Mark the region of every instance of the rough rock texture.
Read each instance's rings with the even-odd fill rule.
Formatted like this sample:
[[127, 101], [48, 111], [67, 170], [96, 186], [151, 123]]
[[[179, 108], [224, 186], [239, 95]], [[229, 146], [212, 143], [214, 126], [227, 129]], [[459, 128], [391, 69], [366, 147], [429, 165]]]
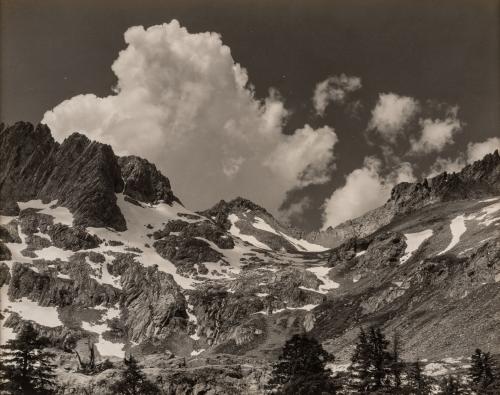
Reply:
[[[179, 267], [181, 273], [204, 274], [208, 273], [207, 268], [202, 264], [208, 262], [216, 262], [222, 259], [223, 255], [211, 247], [209, 243], [203, 239], [213, 242], [218, 248], [225, 249], [230, 249], [234, 248], [234, 241], [225, 231], [222, 227], [212, 221], [206, 220], [191, 223], [181, 220], [175, 220], [168, 223], [160, 230], [153, 233], [153, 238], [156, 240], [153, 245], [160, 256], [170, 260]], [[194, 269], [194, 264], [198, 264], [198, 270]]]
[[124, 181], [124, 193], [132, 198], [143, 202], [155, 204], [161, 201], [170, 204], [176, 201], [180, 203], [178, 199], [173, 193], [168, 179], [157, 170], [156, 166], [144, 159], [136, 156], [126, 156], [118, 158], [118, 163], [121, 169], [121, 173]]
[[86, 232], [84, 228], [78, 226], [72, 227], [68, 227], [67, 225], [55, 224], [48, 229], [48, 233], [52, 241], [55, 246], [67, 250], [77, 251], [79, 250], [96, 248], [102, 242], [99, 238]]
[[[253, 236], [273, 250], [278, 251], [282, 250], [290, 252], [297, 252], [298, 250], [285, 236], [291, 236], [299, 239], [303, 238], [303, 233], [297, 229], [277, 221], [268, 211], [247, 199], [239, 197], [227, 202], [222, 200], [210, 209], [200, 212], [200, 214], [215, 221], [219, 226], [227, 230], [231, 228], [232, 224], [228, 217], [232, 214], [237, 216], [238, 220], [235, 224], [242, 234]], [[275, 232], [270, 232], [253, 226], [254, 220], [265, 221]]]
[[17, 221], [13, 220], [7, 224], [0, 225], [0, 240], [1, 240], [7, 243], [19, 243], [22, 241], [21, 240], [18, 233], [17, 226]]
[[11, 258], [11, 253], [7, 246], [4, 243], [0, 241], [0, 261], [6, 260], [10, 260]]
[[110, 273], [121, 276], [122, 293], [123, 297], [120, 304], [126, 311], [124, 322], [128, 332], [128, 338], [133, 341], [138, 342], [154, 338], [161, 339], [181, 330], [185, 329], [187, 316], [186, 309], [186, 301], [177, 284], [171, 275], [160, 271], [155, 267], [144, 267], [134, 260], [134, 254], [126, 254], [116, 253], [113, 262], [109, 267]]
[[238, 197], [228, 202], [222, 200], [210, 209], [203, 211], [198, 213], [208, 218], [214, 219], [215, 222], [227, 230], [232, 226], [228, 219], [228, 215], [234, 212], [238, 212], [250, 210], [250, 211], [255, 212], [264, 213], [262, 214], [270, 215], [265, 209], [261, 207], [247, 199], [240, 197]]
[[[119, 301], [120, 291], [108, 284], [100, 284], [94, 279], [89, 277], [90, 267], [83, 262], [76, 259], [70, 263], [58, 261], [59, 269], [55, 270], [47, 267], [54, 262], [46, 262], [41, 259], [38, 263], [38, 272], [24, 264], [16, 263], [12, 266], [8, 293], [10, 298], [17, 299], [26, 297], [42, 306], [84, 306], [89, 307], [101, 305], [113, 305]], [[70, 279], [57, 277], [58, 271], [69, 274]]]
[[110, 146], [91, 141], [85, 136], [75, 133], [69, 137], [61, 144], [54, 141], [47, 126], [41, 125], [34, 127], [31, 123], [19, 122], [0, 131], [0, 192], [0, 214], [15, 215], [20, 211], [16, 202], [40, 199], [46, 202], [57, 200], [58, 204], [68, 208], [74, 214], [76, 224], [87, 226], [111, 226], [118, 230], [125, 230], [125, 221], [116, 203], [115, 193], [123, 191], [123, 184], [120, 168]]
[[426, 179], [420, 183], [400, 183], [393, 188], [390, 198], [386, 204], [367, 213], [358, 218], [344, 222], [336, 227], [319, 232], [312, 232], [306, 236], [308, 241], [329, 247], [336, 247], [350, 238], [367, 236], [383, 226], [388, 225], [391, 221], [399, 216], [413, 212], [430, 204], [465, 199], [474, 199], [500, 195], [500, 156], [498, 150], [493, 153], [487, 155], [483, 158], [465, 167], [458, 173], [442, 173], [432, 179]]

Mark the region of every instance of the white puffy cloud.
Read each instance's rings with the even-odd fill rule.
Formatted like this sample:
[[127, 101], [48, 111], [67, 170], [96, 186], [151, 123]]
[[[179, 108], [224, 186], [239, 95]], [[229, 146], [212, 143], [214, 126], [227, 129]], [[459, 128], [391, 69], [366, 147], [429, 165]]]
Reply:
[[434, 177], [443, 172], [453, 173], [454, 172], [459, 172], [466, 164], [464, 157], [460, 155], [455, 159], [438, 157], [435, 162], [431, 167], [426, 177], [430, 178]]
[[439, 152], [447, 145], [454, 143], [454, 135], [463, 127], [457, 116], [458, 107], [454, 107], [449, 111], [447, 116], [444, 120], [438, 119], [426, 119], [420, 120], [421, 131], [419, 139], [411, 139], [411, 152], [425, 154], [433, 152]]
[[492, 137], [480, 143], [469, 143], [467, 149], [467, 162], [472, 163], [483, 158], [486, 154], [493, 153], [496, 149], [500, 150], [500, 138], [496, 137]]
[[415, 180], [412, 168], [407, 162], [402, 163], [395, 169], [386, 175], [381, 175], [382, 169], [382, 162], [378, 159], [374, 157], [366, 157], [363, 167], [355, 170], [346, 177], [345, 185], [335, 190], [331, 197], [326, 200], [324, 208], [323, 219], [323, 229], [336, 226], [347, 220], [355, 218], [365, 213], [382, 205], [389, 199], [392, 187], [400, 182], [411, 182]]
[[500, 138], [492, 137], [482, 142], [476, 143], [468, 143], [466, 153], [460, 153], [455, 159], [438, 157], [435, 162], [431, 167], [427, 176], [428, 177], [433, 177], [445, 171], [449, 173], [461, 171], [463, 167], [476, 161], [484, 158], [484, 156], [495, 151], [496, 149], [500, 149]]
[[191, 34], [175, 20], [169, 23], [145, 28], [141, 26], [130, 27], [125, 34], [126, 48], [120, 52], [112, 67], [118, 81], [114, 93], [102, 98], [91, 94], [79, 95], [61, 103], [44, 115], [43, 122], [49, 125], [57, 139], [61, 140], [73, 132], [82, 131], [91, 138], [110, 144], [119, 155], [134, 154], [142, 156], [155, 163], [171, 179], [174, 191], [187, 206], [197, 209], [208, 207], [220, 199], [243, 195], [276, 212], [288, 190], [313, 183], [325, 182], [328, 178], [328, 166], [337, 137], [333, 130], [327, 127], [315, 130], [308, 126], [289, 136], [281, 132], [289, 114], [277, 93], [272, 90], [265, 100], [257, 100], [248, 82], [247, 71], [234, 61], [229, 48], [223, 44], [218, 34], [208, 32]]
[[284, 137], [263, 164], [276, 174], [284, 178], [292, 185], [302, 187], [311, 184], [319, 184], [328, 181], [331, 162], [333, 159], [333, 148], [338, 140], [332, 128], [325, 126], [316, 130], [312, 129], [309, 125], [305, 125], [304, 128], [298, 130], [292, 135]]
[[398, 95], [394, 93], [383, 93], [379, 95], [378, 102], [372, 111], [372, 115], [367, 128], [376, 132], [385, 140], [391, 143], [395, 143], [398, 136], [403, 133], [403, 129], [413, 118], [420, 110], [419, 102], [415, 99], [410, 97]]
[[338, 76], [332, 76], [323, 81], [320, 82], [316, 85], [313, 97], [313, 103], [315, 110], [318, 115], [323, 116], [327, 107], [330, 102], [340, 103], [344, 102], [348, 93], [356, 91], [362, 87], [361, 80], [359, 77], [345, 75], [344, 73]]

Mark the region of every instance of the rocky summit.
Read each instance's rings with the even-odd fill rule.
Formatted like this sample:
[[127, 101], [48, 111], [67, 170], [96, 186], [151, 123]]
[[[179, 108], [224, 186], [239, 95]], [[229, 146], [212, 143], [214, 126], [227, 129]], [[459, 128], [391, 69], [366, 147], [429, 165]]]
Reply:
[[[287, 339], [298, 333], [311, 333], [336, 360], [330, 366], [335, 374], [344, 370], [349, 363], [360, 328], [378, 325], [388, 333], [398, 332], [404, 346], [402, 358], [423, 361], [425, 375], [439, 375], [462, 366], [476, 347], [500, 354], [500, 157], [497, 151], [455, 173], [444, 173], [419, 183], [396, 185], [386, 205], [333, 229], [307, 234], [279, 222], [264, 208], [243, 198], [220, 202], [202, 212], [189, 211], [175, 195], [167, 177], [145, 159], [132, 156], [117, 157], [110, 146], [94, 142], [77, 133], [58, 144], [46, 126], [20, 122], [0, 129], [0, 339], [3, 344], [14, 337], [28, 321], [50, 341], [50, 349], [56, 354], [57, 380], [74, 393], [106, 394], [117, 379], [124, 355], [134, 354], [150, 381], [161, 384], [165, 394], [265, 394], [272, 366]], [[103, 367], [95, 374], [84, 373], [81, 366], [92, 361]]]

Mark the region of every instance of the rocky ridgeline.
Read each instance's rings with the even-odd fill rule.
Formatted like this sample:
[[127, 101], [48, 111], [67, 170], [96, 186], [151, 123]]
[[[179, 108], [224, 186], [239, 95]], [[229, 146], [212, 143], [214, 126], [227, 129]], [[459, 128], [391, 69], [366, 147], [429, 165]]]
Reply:
[[330, 247], [338, 246], [349, 238], [367, 236], [379, 228], [386, 225], [399, 216], [410, 213], [421, 208], [434, 203], [468, 199], [475, 199], [496, 196], [500, 195], [500, 156], [498, 150], [465, 167], [459, 173], [442, 173], [430, 179], [425, 179], [420, 183], [410, 183], [404, 182], [395, 186], [391, 192], [391, 196], [386, 204], [367, 213], [358, 218], [344, 222], [336, 227], [319, 232], [313, 232], [305, 236], [309, 241]]
[[[47, 127], [20, 123], [8, 128], [0, 128], [0, 160], [7, 165], [0, 169], [0, 269], [0, 289], [7, 300], [0, 313], [0, 325], [15, 332], [31, 317], [39, 331], [50, 338], [58, 355], [59, 379], [78, 391], [91, 388], [102, 394], [117, 377], [122, 352], [136, 354], [149, 377], [172, 393], [263, 394], [271, 365], [287, 338], [298, 332], [310, 332], [342, 363], [348, 362], [359, 327], [378, 323], [388, 334], [396, 330], [404, 341], [403, 357], [409, 360], [419, 357], [431, 360], [468, 355], [477, 347], [499, 354], [500, 262], [497, 201], [483, 197], [500, 195], [498, 151], [454, 174], [444, 174], [422, 183], [397, 185], [386, 205], [335, 229], [335, 248], [326, 251], [302, 249], [301, 233], [283, 225], [263, 208], [243, 198], [220, 202], [210, 209], [195, 214], [183, 208], [173, 193], [168, 179], [146, 160], [132, 156], [117, 158], [109, 146], [90, 141], [81, 135], [73, 135], [60, 144], [53, 140]], [[116, 367], [92, 376], [75, 373], [79, 367], [75, 352], [86, 362], [94, 346], [99, 360], [111, 357]], [[68, 208], [74, 216], [74, 223], [61, 223], [55, 206], [43, 209], [19, 204], [36, 198]], [[457, 239], [451, 224], [462, 218], [466, 232]], [[34, 315], [28, 317], [17, 304], [20, 300], [29, 303]], [[56, 323], [46, 323], [40, 315], [55, 315]], [[332, 242], [328, 232], [320, 234], [326, 246]], [[160, 211], [154, 211], [158, 202], [168, 203]]]
[[86, 136], [76, 133], [71, 135], [60, 144], [54, 140], [47, 126], [40, 124], [35, 127], [28, 122], [18, 122], [12, 126], [0, 128], [0, 202], [0, 215], [16, 215], [20, 212], [17, 202], [38, 199], [47, 202], [57, 200], [58, 204], [69, 209], [75, 217], [75, 225], [102, 227], [112, 227], [117, 230], [125, 230], [126, 226], [125, 220], [116, 203], [116, 194], [125, 191], [132, 198], [147, 202], [154, 202], [161, 200], [170, 203], [178, 199], [173, 195], [168, 179], [159, 173], [155, 166], [143, 159], [132, 156], [117, 158], [110, 146], [89, 140]]

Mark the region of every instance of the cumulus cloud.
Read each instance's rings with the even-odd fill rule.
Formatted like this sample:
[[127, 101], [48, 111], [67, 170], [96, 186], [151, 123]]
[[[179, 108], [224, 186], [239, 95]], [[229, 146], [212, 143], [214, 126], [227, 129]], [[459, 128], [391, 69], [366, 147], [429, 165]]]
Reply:
[[307, 125], [292, 135], [286, 135], [281, 132], [289, 114], [277, 92], [271, 91], [266, 100], [257, 100], [249, 84], [246, 70], [233, 60], [230, 49], [223, 44], [218, 34], [209, 32], [191, 34], [175, 20], [169, 23], [145, 28], [141, 26], [130, 27], [125, 34], [126, 48], [120, 52], [112, 67], [118, 81], [113, 93], [105, 97], [98, 97], [92, 94], [79, 95], [61, 103], [44, 115], [43, 122], [49, 125], [57, 139], [61, 140], [73, 132], [82, 131], [92, 138], [112, 145], [118, 154], [136, 154], [152, 160], [171, 179], [174, 190], [187, 206], [197, 209], [212, 205], [220, 198], [231, 198], [238, 194], [248, 197], [276, 212], [287, 191], [298, 186], [324, 182], [328, 179], [329, 165], [337, 138], [333, 129], [326, 127], [315, 130]]
[[363, 166], [347, 175], [345, 185], [334, 191], [331, 197], [326, 200], [323, 215], [323, 229], [336, 226], [347, 220], [355, 218], [365, 213], [382, 205], [389, 199], [392, 187], [400, 182], [413, 182], [415, 179], [412, 168], [409, 163], [402, 163], [392, 171], [385, 175], [381, 174], [383, 169], [382, 162], [378, 159], [374, 157], [366, 157]]
[[486, 154], [491, 153], [498, 149], [500, 151], [500, 138], [496, 137], [492, 137], [480, 143], [469, 143], [467, 149], [467, 162], [472, 163], [483, 158]]
[[421, 131], [419, 139], [411, 139], [411, 152], [416, 153], [425, 154], [433, 152], [439, 152], [447, 145], [454, 143], [454, 135], [461, 130], [462, 126], [460, 121], [457, 117], [458, 108], [456, 107], [450, 109], [447, 116], [444, 120], [438, 119], [424, 119], [420, 120]]
[[361, 80], [359, 77], [345, 75], [344, 73], [338, 76], [332, 76], [323, 81], [320, 82], [316, 85], [313, 97], [313, 104], [316, 112], [319, 116], [323, 116], [327, 107], [331, 102], [338, 103], [343, 103], [349, 93], [358, 90], [362, 87]]
[[463, 167], [476, 161], [484, 158], [484, 156], [495, 151], [496, 149], [500, 149], [500, 138], [492, 137], [482, 142], [474, 143], [468, 143], [466, 152], [459, 154], [455, 159], [438, 157], [435, 162], [431, 167], [428, 173], [427, 177], [433, 177], [445, 171], [449, 173], [461, 171]]
[[376, 132], [385, 140], [391, 143], [395, 143], [399, 135], [401, 135], [405, 126], [409, 123], [420, 110], [419, 102], [415, 99], [410, 97], [398, 95], [394, 93], [383, 93], [379, 95], [377, 104], [372, 111], [371, 118], [368, 125], [368, 129]]
[[466, 162], [463, 156], [459, 156], [455, 159], [438, 157], [435, 162], [431, 167], [426, 177], [431, 178], [436, 176], [441, 173], [446, 172], [451, 173], [455, 172], [459, 172], [466, 164]]

